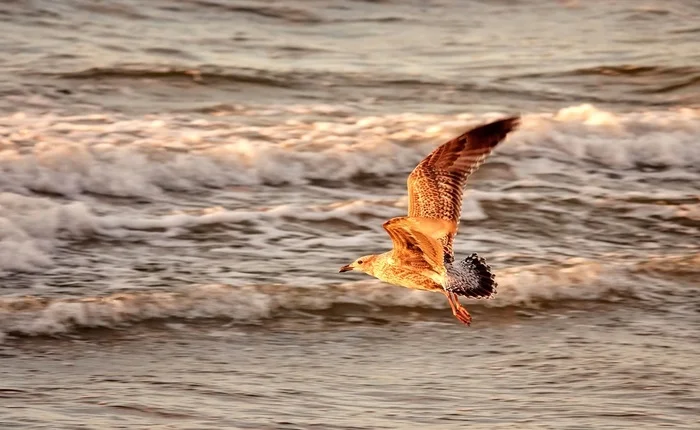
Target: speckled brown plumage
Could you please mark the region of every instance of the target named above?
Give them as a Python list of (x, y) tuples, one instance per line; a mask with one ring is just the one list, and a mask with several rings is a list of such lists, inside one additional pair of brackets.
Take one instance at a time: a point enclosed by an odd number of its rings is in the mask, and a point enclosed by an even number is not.
[[(407, 182), (409, 198), (408, 217), (417, 217), (436, 218), (453, 222), (458, 228), (462, 209), (463, 191), (468, 178), (485, 160), (499, 142), (519, 124), (519, 117), (511, 117), (474, 128), (440, 146), (419, 163), (409, 176)], [(449, 262), (453, 261), (453, 241), (457, 228), (453, 232), (440, 239), (445, 249), (445, 254)]]
[(445, 220), (420, 217), (398, 217), (386, 221), (383, 225), (393, 242), (392, 257), (395, 261), (403, 265), (417, 268), (425, 266), (426, 269), (431, 270), (441, 276), (445, 273), (443, 248), (437, 239), (452, 234), (455, 227), (454, 223)]

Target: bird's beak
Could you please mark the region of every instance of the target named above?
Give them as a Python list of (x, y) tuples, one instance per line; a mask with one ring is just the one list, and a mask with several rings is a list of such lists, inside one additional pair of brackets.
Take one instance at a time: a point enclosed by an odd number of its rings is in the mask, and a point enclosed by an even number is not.
[(346, 265), (342, 267), (341, 267), (339, 271), (339, 273), (345, 272), (353, 270), (353, 267), (350, 265)]

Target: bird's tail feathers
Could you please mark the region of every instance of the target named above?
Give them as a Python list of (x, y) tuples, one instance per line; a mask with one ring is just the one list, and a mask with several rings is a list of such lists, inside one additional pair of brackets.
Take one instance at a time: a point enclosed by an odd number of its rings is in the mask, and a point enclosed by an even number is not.
[(456, 271), (450, 274), (448, 283), (445, 289), (450, 292), (463, 296), (473, 298), (489, 298), (496, 294), (497, 284), (495, 280), (495, 276), (492, 272), (490, 267), (483, 258), (474, 253), (454, 265)]

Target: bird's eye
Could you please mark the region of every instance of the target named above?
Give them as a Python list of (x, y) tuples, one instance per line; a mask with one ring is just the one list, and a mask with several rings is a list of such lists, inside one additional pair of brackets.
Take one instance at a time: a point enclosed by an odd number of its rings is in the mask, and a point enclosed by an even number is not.
[(358, 260), (358, 264), (363, 264), (363, 261), (362, 260)]

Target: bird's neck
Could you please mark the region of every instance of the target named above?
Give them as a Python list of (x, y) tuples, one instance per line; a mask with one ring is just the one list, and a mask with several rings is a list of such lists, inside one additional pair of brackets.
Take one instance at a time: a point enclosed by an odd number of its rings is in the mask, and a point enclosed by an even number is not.
[(389, 252), (373, 256), (369, 266), (367, 268), (366, 273), (372, 276), (382, 279), (381, 275), (386, 271), (387, 267), (391, 265), (390, 255), (391, 251)]

